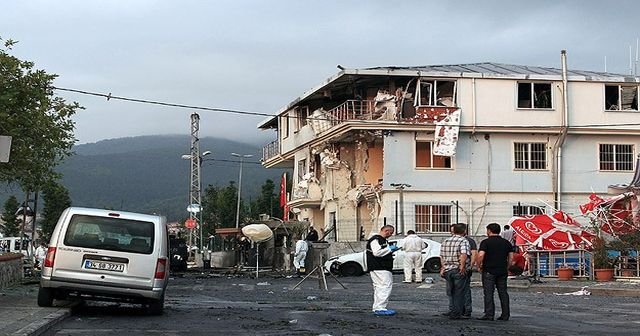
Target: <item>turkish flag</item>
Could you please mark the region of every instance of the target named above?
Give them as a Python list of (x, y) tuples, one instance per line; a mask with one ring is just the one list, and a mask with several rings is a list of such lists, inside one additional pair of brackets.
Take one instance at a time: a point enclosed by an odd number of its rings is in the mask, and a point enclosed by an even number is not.
[(280, 196), (280, 206), (283, 207), (283, 220), (288, 222), (289, 218), (289, 210), (287, 193), (286, 188), (287, 190), (287, 174), (283, 173), (281, 181)]

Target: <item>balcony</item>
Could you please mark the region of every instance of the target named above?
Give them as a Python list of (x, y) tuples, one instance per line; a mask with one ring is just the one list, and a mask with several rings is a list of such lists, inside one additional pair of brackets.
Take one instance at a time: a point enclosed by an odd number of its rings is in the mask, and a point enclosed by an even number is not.
[(265, 162), (270, 159), (280, 154), (279, 141), (280, 140), (274, 140), (268, 144), (263, 147), (262, 161)]

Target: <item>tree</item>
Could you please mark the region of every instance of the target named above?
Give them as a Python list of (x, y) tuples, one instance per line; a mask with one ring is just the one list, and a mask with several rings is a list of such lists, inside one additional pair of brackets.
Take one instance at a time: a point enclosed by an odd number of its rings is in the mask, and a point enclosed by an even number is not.
[(43, 198), (45, 203), (42, 214), (43, 218), (42, 223), (42, 239), (46, 241), (50, 239), (51, 235), (60, 216), (65, 209), (71, 206), (71, 201), (67, 188), (61, 184), (56, 182), (48, 182), (43, 188)]
[(261, 188), (261, 193), (258, 199), (253, 203), (251, 217), (256, 218), (261, 214), (266, 214), (272, 217), (282, 218), (282, 209), (280, 206), (280, 201), (278, 196), (275, 192), (275, 184), (272, 179), (267, 179)]
[[(206, 188), (202, 199), (203, 213), (203, 221), (206, 223), (205, 228), (205, 232), (209, 232), (212, 231), (213, 226), (226, 228), (235, 227), (236, 208), (237, 196), (237, 188), (234, 181), (230, 181), (228, 186), (221, 188), (210, 185)], [(244, 218), (245, 211), (243, 211), (242, 202), (241, 203), (241, 214), (240, 218)]]
[(54, 95), (53, 81), (58, 76), (33, 67), (35, 63), (21, 60), (8, 53), (16, 42), (9, 39), (3, 42), (0, 37), (0, 99), (0, 134), (12, 136), (12, 144), (10, 156), (10, 162), (0, 165), (0, 182), (17, 183), (26, 191), (36, 191), (48, 181), (54, 180), (57, 175), (53, 168), (70, 155), (72, 146), (76, 142), (73, 134), (74, 124), (71, 118), (76, 111), (83, 108), (76, 102), (69, 104), (63, 99)]
[(19, 203), (16, 197), (12, 195), (6, 201), (4, 205), (4, 209), (1, 217), (3, 222), (5, 226), (4, 235), (8, 237), (14, 237), (18, 236), (20, 231), (18, 225), (18, 219), (15, 213), (19, 207)]

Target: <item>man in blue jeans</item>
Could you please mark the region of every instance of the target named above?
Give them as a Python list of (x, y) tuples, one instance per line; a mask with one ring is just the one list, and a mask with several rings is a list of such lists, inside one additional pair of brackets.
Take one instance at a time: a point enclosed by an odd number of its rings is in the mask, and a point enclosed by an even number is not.
[(465, 289), (467, 284), (466, 269), (466, 262), (470, 249), (468, 240), (464, 238), (466, 227), (464, 224), (455, 224), (452, 230), (453, 235), (445, 240), (441, 245), (440, 254), (442, 268), (439, 274), (447, 281), (447, 295), (451, 297), (451, 304), (450, 310), (446, 315), (451, 319), (458, 319), (467, 318), (463, 315)]
[(492, 223), (486, 226), (488, 238), (482, 241), (480, 244), (478, 256), (478, 263), (479, 269), (482, 275), (482, 281), (484, 293), (484, 315), (477, 319), (484, 320), (493, 321), (495, 313), (494, 294), (494, 290), (497, 289), (501, 307), (501, 314), (498, 320), (505, 321), (509, 321), (510, 315), (509, 296), (507, 292), (507, 288), (508, 266), (512, 264), (513, 252), (511, 243), (500, 236), (500, 225), (496, 223)]

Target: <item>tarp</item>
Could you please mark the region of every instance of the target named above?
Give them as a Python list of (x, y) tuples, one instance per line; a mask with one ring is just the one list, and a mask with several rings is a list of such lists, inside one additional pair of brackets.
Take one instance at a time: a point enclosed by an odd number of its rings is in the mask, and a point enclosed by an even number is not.
[(591, 247), (592, 243), (593, 235), (583, 230), (581, 226), (561, 210), (551, 215), (544, 214), (520, 217), (512, 217), (509, 224), (520, 238), (537, 249), (548, 250), (570, 250)]

